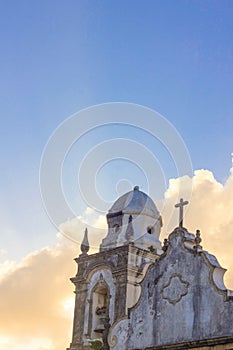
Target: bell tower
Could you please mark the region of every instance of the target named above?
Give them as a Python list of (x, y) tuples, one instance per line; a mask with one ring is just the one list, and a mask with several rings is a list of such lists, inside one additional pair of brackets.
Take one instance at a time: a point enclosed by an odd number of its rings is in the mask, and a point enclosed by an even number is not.
[(133, 190), (120, 197), (114, 204), (107, 213), (108, 231), (100, 246), (99, 253), (89, 255), (88, 233), (86, 228), (81, 246), (81, 254), (75, 260), (79, 266), (76, 276), (71, 279), (75, 287), (75, 304), (72, 341), (68, 350), (87, 350), (92, 348), (105, 350), (109, 350), (108, 337), (109, 330), (116, 321), (127, 319), (129, 310), (137, 303), (141, 294), (141, 283), (150, 265), (156, 261), (162, 253), (159, 237), (162, 224), (162, 219), (152, 199), (135, 186)]
[(184, 207), (189, 202), (182, 199), (175, 206), (179, 211), (179, 226), (174, 229), (164, 241), (162, 249), (159, 238), (162, 221), (159, 213), (153, 201), (136, 186), (133, 190), (120, 197), (107, 212), (108, 231), (100, 246), (99, 253), (89, 255), (88, 233), (86, 229), (81, 247), (81, 254), (75, 259), (78, 265), (78, 271), (75, 277), (71, 279), (75, 286), (75, 304), (72, 341), (68, 350), (117, 350), (170, 349), (177, 350), (190, 348), (203, 350), (208, 348), (212, 350), (233, 349), (233, 291), (227, 289), (224, 283), (224, 274), (226, 269), (222, 268), (215, 256), (202, 249), (200, 230), (196, 230), (196, 234), (191, 233), (183, 226), (184, 212)]

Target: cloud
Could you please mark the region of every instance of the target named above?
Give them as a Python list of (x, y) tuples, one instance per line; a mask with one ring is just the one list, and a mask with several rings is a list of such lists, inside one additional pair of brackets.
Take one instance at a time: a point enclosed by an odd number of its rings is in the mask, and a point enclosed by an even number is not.
[(31, 338), (19, 336), (14, 336), (10, 337), (0, 337), (0, 348), (6, 350), (34, 350), (32, 349), (41, 350), (55, 350), (50, 339), (42, 338)]
[(85, 215), (89, 216), (90, 215), (94, 213), (94, 209), (89, 207), (87, 207), (85, 211)]
[[(70, 240), (65, 239), (60, 233), (58, 243), (55, 247), (46, 247), (27, 256), (18, 264), (9, 260), (0, 265), (0, 308), (1, 312), (0, 325), (0, 348), (7, 350), (63, 350), (68, 347), (71, 340), (74, 296), (73, 292), (74, 287), (68, 279), (75, 275), (77, 267), (72, 258), (79, 256), (79, 245), (74, 243)], [(233, 170), (225, 184), (220, 184), (209, 170), (197, 170), (192, 178), (171, 179), (166, 195), (166, 203), (162, 214), (164, 225), (161, 240), (168, 235), (178, 222), (178, 211), (174, 209), (181, 182), (183, 188), (182, 195), (185, 200), (185, 189), (192, 183), (193, 191), (189, 206), (185, 208), (185, 225), (192, 233), (197, 229), (201, 230), (203, 248), (216, 255), (221, 264), (230, 270), (226, 275), (227, 285), (233, 289), (233, 260), (232, 256), (233, 216)], [(94, 216), (88, 208), (87, 211), (93, 222), (89, 227), (89, 238), (93, 248), (91, 252), (96, 251), (98, 244), (106, 233), (106, 221), (104, 216)], [(86, 223), (81, 216), (61, 224), (62, 231), (73, 240), (81, 241)], [(170, 225), (165, 225), (170, 219)]]
[[(60, 243), (51, 248), (47, 247), (24, 258), (22, 262), (1, 276), (0, 285), (0, 308), (1, 312), (0, 325), (0, 344), (5, 341), (4, 349), (13, 349), (17, 350), (24, 349), (37, 350), (42, 349), (51, 350), (64, 349), (68, 346), (71, 335), (73, 311), (67, 308), (67, 302), (72, 296), (73, 287), (68, 278), (72, 276), (76, 273), (76, 267), (73, 258), (79, 254), (79, 247), (70, 243), (68, 244)], [(22, 343), (31, 345), (27, 347), (20, 347)]]
[(105, 230), (107, 229), (107, 225), (106, 216), (104, 215), (99, 215), (97, 219), (95, 220), (94, 225), (97, 229), (101, 229)]
[(2, 280), (5, 275), (9, 274), (9, 273), (14, 271), (17, 265), (15, 261), (7, 260), (4, 261), (4, 262), (0, 264), (0, 281)]

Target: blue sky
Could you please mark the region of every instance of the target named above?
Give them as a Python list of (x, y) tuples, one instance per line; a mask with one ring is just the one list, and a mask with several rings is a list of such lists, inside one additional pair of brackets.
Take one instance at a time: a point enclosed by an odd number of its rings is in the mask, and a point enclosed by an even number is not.
[[(140, 104), (156, 110), (169, 120), (183, 137), (190, 153), (194, 169), (208, 168), (222, 184), (229, 174), (233, 149), (233, 24), (233, 2), (229, 0), (129, 1), (27, 1), (21, 1), (1, 1), (0, 6), (0, 34), (1, 46), (0, 67), (1, 71), (0, 100), (2, 131), (1, 140), (1, 204), (2, 240), (0, 247), (7, 250), (10, 258), (17, 258), (25, 253), (54, 241), (56, 231), (45, 214), (40, 198), (39, 183), (39, 168), (42, 151), (48, 139), (57, 126), (73, 113), (95, 104), (118, 101)], [(115, 169), (107, 168), (105, 176)], [(137, 133), (133, 131), (133, 137), (137, 139)]]

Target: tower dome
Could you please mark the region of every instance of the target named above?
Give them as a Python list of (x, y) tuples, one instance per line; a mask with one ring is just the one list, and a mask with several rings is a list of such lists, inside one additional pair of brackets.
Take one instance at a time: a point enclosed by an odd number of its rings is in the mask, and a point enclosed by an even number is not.
[(107, 215), (108, 229), (108, 234), (103, 240), (99, 250), (105, 250), (124, 245), (129, 244), (130, 242), (143, 249), (148, 249), (152, 247), (156, 250), (161, 250), (161, 244), (159, 239), (162, 223), (161, 215), (152, 199), (145, 193), (141, 191), (138, 186), (135, 186), (133, 190), (126, 193), (117, 199), (109, 210)]
[(140, 214), (146, 215), (157, 218), (160, 215), (152, 199), (145, 193), (139, 190), (139, 186), (135, 186), (133, 190), (129, 192), (126, 193), (117, 199), (113, 205), (110, 209), (108, 213), (111, 214), (117, 213), (121, 212), (125, 214), (131, 214), (131, 215), (135, 214), (139, 215)]

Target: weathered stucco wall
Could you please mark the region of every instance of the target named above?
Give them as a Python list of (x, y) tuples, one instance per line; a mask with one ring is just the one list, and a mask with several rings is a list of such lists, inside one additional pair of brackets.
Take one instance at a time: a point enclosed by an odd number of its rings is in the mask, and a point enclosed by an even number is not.
[(215, 285), (212, 277), (214, 269), (219, 267), (215, 259), (211, 258), (206, 252), (200, 252), (196, 254), (193, 250), (187, 250), (184, 246), (184, 237), (182, 230), (178, 230), (170, 236), (170, 245), (167, 252), (150, 270), (143, 284), (143, 293), (140, 305), (131, 311), (130, 323), (134, 325), (130, 330), (130, 335), (129, 348), (138, 348), (138, 341), (144, 346), (175, 343), (191, 340), (196, 340), (225, 335), (233, 335), (233, 305), (232, 301), (226, 301), (226, 292), (218, 289)]
[(129, 319), (115, 324), (110, 331), (109, 340), (111, 348), (115, 350), (144, 349), (148, 347), (155, 347), (160, 345), (180, 343), (233, 335), (233, 301), (225, 288), (222, 280), (225, 270), (221, 268), (215, 257), (200, 249), (196, 250), (190, 245), (189, 249), (185, 243), (188, 233), (183, 229), (177, 229), (169, 236), (169, 245), (167, 251), (150, 267), (142, 284), (142, 293), (138, 302), (129, 312)]

